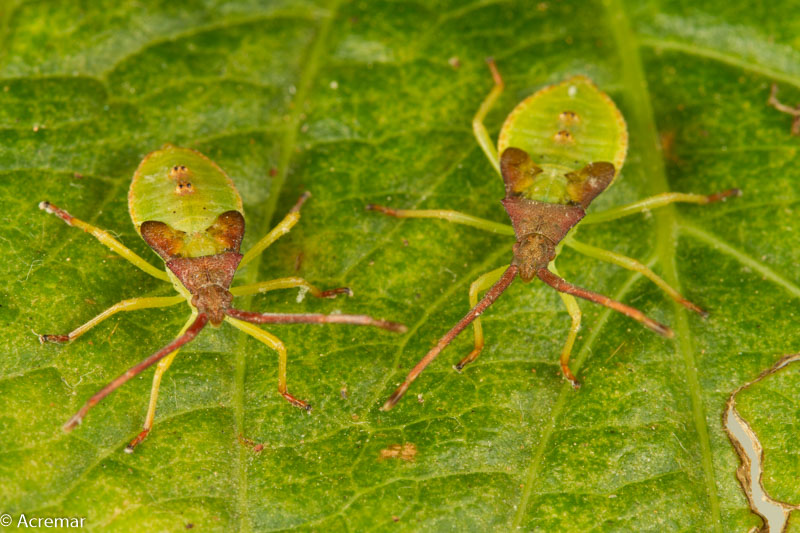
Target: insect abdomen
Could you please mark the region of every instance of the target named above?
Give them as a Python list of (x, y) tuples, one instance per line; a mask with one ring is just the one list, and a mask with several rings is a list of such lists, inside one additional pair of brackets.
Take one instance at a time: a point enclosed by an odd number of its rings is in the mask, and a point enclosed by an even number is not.
[(131, 217), (138, 231), (142, 223), (149, 220), (163, 222), (176, 230), (188, 233), (206, 230), (220, 214), (231, 210), (243, 212), (241, 199), (232, 181), (218, 165), (195, 150), (168, 145), (146, 156), (134, 174), (129, 193), (129, 209)]
[(218, 165), (195, 150), (168, 145), (160, 150), (153, 152), (144, 158), (133, 177), (129, 193), (129, 211), (137, 231), (141, 233), (141, 225), (146, 222), (164, 223), (174, 235), (181, 235), (181, 257), (197, 257), (219, 253), (219, 247), (214, 235), (206, 233), (223, 213), (243, 211), (241, 199), (232, 181)]
[(529, 153), (535, 163), (543, 168), (550, 165), (576, 170), (591, 162), (607, 161), (613, 164), (618, 174), (626, 156), (628, 140), (626, 124), (622, 115), (612, 100), (603, 92), (598, 89), (590, 79), (584, 76), (575, 76), (559, 84), (543, 88), (518, 104), (505, 121), (498, 139), (498, 153), (502, 153), (507, 147), (516, 147)]

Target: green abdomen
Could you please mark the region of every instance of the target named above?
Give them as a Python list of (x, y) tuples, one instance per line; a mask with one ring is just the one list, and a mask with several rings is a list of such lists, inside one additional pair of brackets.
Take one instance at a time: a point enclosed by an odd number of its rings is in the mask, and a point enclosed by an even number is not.
[(618, 176), (626, 155), (628, 140), (626, 124), (620, 112), (608, 95), (598, 89), (590, 79), (583, 76), (575, 76), (561, 83), (541, 89), (517, 105), (503, 124), (498, 140), (498, 153), (502, 154), (506, 148), (515, 147), (527, 152), (534, 163), (543, 170), (536, 178), (532, 186), (522, 194), (530, 199), (552, 203), (566, 203), (566, 173), (576, 171), (589, 163), (602, 161), (613, 164)]
[(218, 165), (195, 150), (167, 145), (160, 150), (151, 153), (143, 159), (134, 175), (128, 195), (130, 214), (138, 233), (143, 222), (150, 221), (163, 222), (173, 229), (186, 234), (185, 256), (190, 257), (214, 254), (217, 247), (208, 238), (205, 232), (221, 214), (231, 210), (243, 213), (241, 198), (232, 181)]

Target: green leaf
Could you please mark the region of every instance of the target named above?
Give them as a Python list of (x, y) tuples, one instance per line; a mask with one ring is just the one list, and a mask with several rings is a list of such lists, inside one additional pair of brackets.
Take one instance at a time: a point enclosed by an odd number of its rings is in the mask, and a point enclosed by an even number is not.
[(795, 458), (799, 451), (796, 437), (798, 433), (797, 421), (798, 403), (794, 393), (800, 384), (800, 374), (797, 362), (800, 358), (800, 354), (789, 354), (755, 379), (735, 391), (728, 404), (730, 413), (734, 419), (728, 426), (731, 430), (731, 438), (743, 459), (743, 464), (737, 472), (750, 501), (760, 507), (759, 512), (772, 521), (771, 528), (781, 529), (779, 522), (788, 520), (786, 531), (793, 531), (798, 525), (796, 521), (800, 510), (800, 493), (797, 486), (797, 480), (800, 476), (799, 467)]
[(747, 419), (751, 420), (756, 432), (765, 434), (771, 441), (762, 443), (765, 447), (765, 458), (767, 462), (764, 469), (766, 474), (764, 481), (767, 492), (774, 497), (784, 501), (800, 503), (800, 490), (795, 482), (800, 476), (799, 465), (791, 457), (797, 455), (797, 442), (789, 439), (792, 434), (798, 434), (796, 415), (798, 408), (798, 400), (793, 393), (797, 390), (800, 374), (795, 364), (784, 372), (776, 373), (752, 388), (746, 389), (740, 394), (738, 402), (740, 414)]
[[(0, 235), (3, 246), (0, 297), (0, 501), (11, 516), (77, 516), (92, 530), (325, 530), (622, 530), (743, 531), (758, 524), (734, 475), (739, 461), (722, 428), (722, 413), (729, 393), (800, 346), (796, 317), (800, 303), (800, 248), (795, 245), (800, 184), (790, 117), (766, 105), (772, 82), (786, 104), (800, 103), (800, 26), (791, 5), (736, 2), (424, 2), (117, 2), (14, 2), (0, 5)], [(557, 294), (539, 283), (515, 283), (484, 316), (486, 350), (460, 375), (450, 367), (472, 348), (466, 331), (425, 371), (393, 412), (377, 410), (410, 368), (468, 309), (468, 286), (476, 277), (511, 260), (511, 239), (440, 221), (390, 219), (363, 209), (370, 201), (408, 208), (448, 208), (505, 223), (502, 185), (472, 136), (470, 119), (493, 84), (483, 58), (494, 56), (508, 86), (485, 122), (494, 136), (512, 106), (535, 90), (575, 74), (587, 74), (616, 101), (628, 122), (631, 145), (622, 176), (591, 207), (595, 212), (669, 190), (708, 193), (740, 186), (745, 195), (720, 205), (672, 207), (578, 230), (580, 240), (638, 258), (711, 314), (705, 321), (677, 306), (645, 279), (565, 249), (557, 263), (565, 279), (629, 303), (674, 328), (676, 339), (664, 340), (622, 316), (582, 301), (583, 326), (571, 361), (584, 385), (576, 392), (561, 378), (557, 358), (571, 322)], [(298, 274), (324, 288), (350, 285), (356, 297), (297, 303), (294, 290), (243, 299), (240, 307), (263, 311), (367, 313), (408, 323), (408, 335), (336, 325), (269, 327), (289, 349), (289, 390), (315, 405), (310, 417), (277, 395), (277, 355), (229, 326), (208, 330), (181, 352), (162, 382), (154, 431), (133, 455), (122, 451), (139, 431), (146, 413), (152, 370), (133, 380), (92, 409), (81, 427), (66, 435), (60, 427), (98, 388), (174, 338), (189, 312), (182, 306), (118, 314), (68, 346), (40, 345), (33, 333), (65, 333), (123, 298), (173, 294), (170, 286), (141, 272), (91, 238), (36, 208), (45, 199), (113, 233), (138, 254), (158, 264), (131, 224), (126, 211), (128, 182), (142, 157), (167, 142), (197, 148), (225, 168), (243, 195), (248, 226), (244, 250), (281, 219), (304, 189), (313, 193), (296, 228), (238, 274), (235, 284)], [(414, 460), (385, 456), (404, 449)]]

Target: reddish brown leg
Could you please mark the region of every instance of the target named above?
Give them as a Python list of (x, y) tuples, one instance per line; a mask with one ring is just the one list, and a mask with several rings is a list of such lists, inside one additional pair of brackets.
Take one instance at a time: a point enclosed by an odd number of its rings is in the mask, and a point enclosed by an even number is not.
[(183, 335), (179, 336), (169, 344), (131, 368), (104, 387), (89, 399), (79, 410), (63, 427), (64, 431), (69, 432), (79, 424), (90, 409), (115, 390), (132, 378), (182, 346), (194, 339), (205, 326), (208, 320), (207, 314), (201, 313)]
[[(469, 291), (469, 301), (470, 307), (476, 306), (478, 302), (478, 298), (481, 292), (490, 288), (496, 283), (505, 272), (507, 265), (486, 273), (475, 280), (471, 285)], [(474, 347), (472, 351), (458, 363), (455, 365), (455, 369), (460, 372), (466, 365), (475, 361), (480, 354), (484, 346), (484, 339), (483, 330), (480, 318), (476, 318), (473, 322), (474, 332)]]
[(257, 324), (270, 323), (284, 324), (305, 323), (321, 324), (332, 323), (371, 326), (377, 327), (398, 333), (405, 333), (408, 328), (404, 325), (399, 323), (376, 319), (366, 315), (356, 315), (334, 314), (329, 315), (319, 314), (293, 314), (271, 313), (261, 313), (245, 311), (233, 308), (229, 308), (224, 312), (229, 316), (248, 322)]
[(125, 450), (128, 453), (132, 453), (135, 447), (145, 440), (149, 433), (152, 428), (146, 428), (139, 433), (127, 446)]
[(347, 287), (339, 287), (341, 288), (336, 288), (325, 290), (318, 294), (311, 294), (318, 298), (334, 298), (341, 294), (345, 294), (349, 296), (353, 296), (353, 293), (351, 289)]
[(399, 386), (381, 408), (384, 412), (392, 409), (417, 377), (457, 335), (473, 322), (477, 318), (505, 291), (515, 278), (518, 272), (518, 267), (513, 264), (508, 267), (500, 278), (489, 290), (479, 302), (447, 333), (440, 339), (436, 346), (425, 355), (410, 372), (403, 383)]
[(312, 411), (312, 407), (308, 402), (301, 400), (297, 398), (287, 391), (285, 390), (283, 391), (279, 391), (282, 396), (292, 405), (307, 411)]
[(585, 299), (607, 307), (619, 312), (641, 323), (650, 329), (668, 338), (672, 338), (675, 334), (670, 328), (651, 319), (638, 310), (621, 303), (601, 294), (573, 285), (552, 273), (546, 268), (542, 268), (537, 271), (537, 276), (544, 282), (558, 291)]

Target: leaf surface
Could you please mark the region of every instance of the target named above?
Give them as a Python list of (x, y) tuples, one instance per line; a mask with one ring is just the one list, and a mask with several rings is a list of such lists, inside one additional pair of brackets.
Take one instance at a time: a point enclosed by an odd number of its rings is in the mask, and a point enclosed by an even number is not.
[[(800, 171), (790, 118), (765, 104), (773, 82), (788, 105), (800, 101), (800, 22), (786, 3), (710, 2), (468, 2), (131, 2), (18, 2), (0, 6), (0, 183), (1, 215), (0, 362), (0, 500), (11, 515), (84, 516), (91, 530), (300, 530), (533, 530), (744, 531), (760, 522), (750, 511), (734, 474), (738, 460), (722, 429), (722, 412), (729, 393), (800, 346), (800, 247), (796, 246)], [(705, 321), (677, 306), (645, 279), (565, 249), (557, 263), (564, 278), (635, 306), (675, 329), (676, 340), (665, 340), (625, 318), (582, 301), (583, 323), (572, 365), (585, 385), (575, 392), (561, 379), (557, 358), (571, 322), (557, 294), (538, 283), (517, 283), (483, 316), (487, 345), (479, 360), (459, 375), (450, 367), (472, 348), (466, 331), (430, 366), (391, 413), (377, 409), (418, 359), (467, 311), (469, 285), (476, 277), (511, 260), (511, 239), (440, 221), (389, 219), (363, 209), (372, 201), (403, 208), (450, 208), (504, 223), (503, 186), (472, 136), (470, 120), (493, 83), (483, 58), (494, 56), (508, 86), (485, 122), (494, 136), (513, 105), (537, 89), (576, 74), (588, 75), (617, 102), (628, 122), (631, 146), (621, 177), (591, 207), (595, 212), (669, 190), (708, 193), (740, 186), (744, 197), (711, 206), (681, 205), (577, 230), (577, 239), (640, 259), (711, 314)], [(245, 250), (281, 218), (305, 189), (313, 193), (296, 228), (238, 274), (235, 284), (298, 274), (324, 288), (348, 285), (356, 297), (318, 302), (289, 290), (243, 299), (239, 306), (263, 311), (367, 313), (409, 324), (406, 336), (350, 326), (275, 326), (289, 353), (289, 388), (315, 406), (310, 416), (288, 405), (276, 392), (276, 353), (229, 327), (207, 331), (183, 350), (163, 380), (154, 432), (132, 455), (123, 446), (139, 432), (147, 407), (152, 370), (129, 383), (97, 406), (78, 429), (66, 436), (59, 428), (94, 391), (173, 338), (189, 313), (185, 306), (118, 314), (68, 346), (40, 345), (33, 333), (65, 333), (123, 298), (170, 295), (172, 288), (129, 265), (93, 239), (36, 208), (45, 199), (115, 234), (136, 253), (158, 263), (128, 220), (126, 192), (140, 158), (167, 142), (199, 149), (228, 171), (244, 199), (247, 224)], [(415, 450), (412, 461), (390, 455), (397, 450)]]

